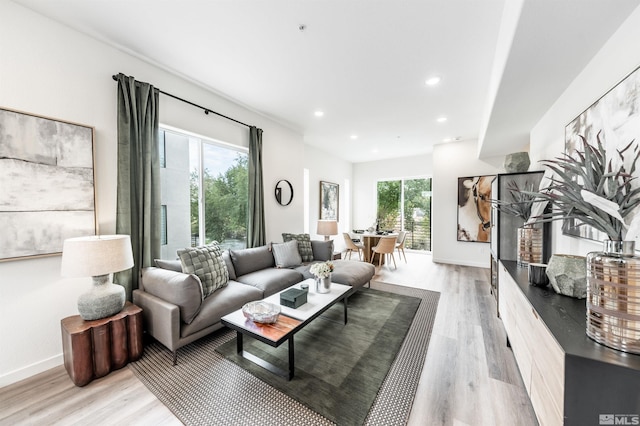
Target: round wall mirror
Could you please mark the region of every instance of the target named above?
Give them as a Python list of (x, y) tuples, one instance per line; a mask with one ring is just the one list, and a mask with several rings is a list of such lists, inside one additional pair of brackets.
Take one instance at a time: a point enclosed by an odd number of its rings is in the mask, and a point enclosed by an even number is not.
[(292, 201), (294, 192), (293, 193), (293, 188), (290, 182), (286, 180), (281, 180), (276, 183), (275, 189), (275, 197), (277, 201), (280, 205), (285, 206), (289, 205)]

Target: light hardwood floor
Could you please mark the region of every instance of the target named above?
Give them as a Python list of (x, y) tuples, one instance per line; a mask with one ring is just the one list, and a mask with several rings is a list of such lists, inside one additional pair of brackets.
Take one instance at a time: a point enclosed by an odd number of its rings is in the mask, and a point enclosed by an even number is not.
[[(495, 301), (489, 291), (489, 271), (485, 269), (432, 263), (430, 254), (407, 252), (407, 263), (396, 258), (398, 269), (385, 265), (377, 270), (375, 280), (389, 283), (439, 291), (441, 296), (428, 352), (409, 422), (409, 426), (438, 425), (512, 425), (524, 426), (537, 424), (534, 413), (511, 352), (505, 345), (506, 338), (503, 326), (497, 317)], [(0, 389), (0, 425), (28, 424), (100, 425), (177, 425), (181, 424), (163, 404), (125, 367), (82, 388), (75, 387), (67, 375), (64, 367), (60, 366), (15, 384)]]

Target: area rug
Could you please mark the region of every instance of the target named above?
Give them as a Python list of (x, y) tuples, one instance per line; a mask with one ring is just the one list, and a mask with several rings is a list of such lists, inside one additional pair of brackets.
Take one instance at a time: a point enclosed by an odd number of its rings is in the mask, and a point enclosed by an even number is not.
[[(397, 331), (385, 334), (381, 325), (387, 321), (378, 320), (378, 325), (368, 324), (370, 330), (375, 329), (374, 344), (358, 341), (350, 341), (350, 350), (368, 347), (362, 355), (335, 359), (330, 351), (321, 356), (303, 351), (302, 331), (296, 335), (296, 376), (291, 383), (266, 371), (250, 373), (215, 350), (235, 349), (235, 333), (228, 330), (222, 330), (178, 350), (178, 366), (172, 366), (170, 352), (158, 343), (147, 345), (143, 358), (128, 365), (145, 385), (185, 424), (282, 425), (364, 424), (405, 425), (408, 418), (426, 354), (440, 293), (380, 283), (372, 283), (373, 290), (363, 289), (349, 299), (349, 323), (346, 327), (363, 327), (357, 324), (371, 314), (370, 301), (382, 297), (377, 290), (389, 292), (387, 313), (401, 306), (402, 314), (396, 312), (396, 316), (411, 316), (411, 300), (395, 296), (400, 295), (420, 298), (420, 302), (412, 322), (402, 335)], [(299, 395), (306, 394), (320, 401), (330, 399), (328, 393), (335, 392), (337, 382), (351, 382), (355, 385), (349, 392), (336, 395), (348, 403), (343, 407), (337, 407), (334, 402), (328, 407), (314, 406)], [(345, 342), (336, 335), (335, 343), (310, 342), (315, 347), (334, 347), (337, 342)], [(311, 323), (307, 328), (317, 323), (320, 328), (334, 327), (334, 323), (318, 319)], [(363, 389), (378, 387), (377, 394), (366, 398), (361, 396)], [(400, 340), (400, 350), (389, 349), (390, 344), (381, 344), (385, 340), (389, 342)], [(355, 400), (361, 407), (358, 414), (351, 413)], [(335, 318), (339, 319), (342, 312), (341, 306), (336, 306)], [(323, 377), (318, 370), (325, 371), (323, 384), (312, 376)], [(296, 382), (298, 387), (293, 393), (286, 388)], [(382, 385), (370, 385), (369, 380), (382, 381)], [(336, 371), (326, 372), (327, 366), (334, 366)], [(357, 367), (356, 357), (363, 363)], [(390, 315), (378, 312), (381, 318)], [(246, 348), (251, 339), (244, 339)], [(264, 381), (257, 378), (265, 373)]]

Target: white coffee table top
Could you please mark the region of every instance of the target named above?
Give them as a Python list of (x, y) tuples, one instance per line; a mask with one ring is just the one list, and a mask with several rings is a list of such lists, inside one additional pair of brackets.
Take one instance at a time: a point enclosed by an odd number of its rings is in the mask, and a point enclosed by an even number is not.
[(309, 286), (307, 298), (307, 303), (295, 309), (280, 305), (280, 292), (263, 299), (267, 302), (281, 306), (281, 313), (287, 316), (304, 321), (325, 308), (327, 305), (344, 296), (353, 287), (331, 282), (330, 292), (326, 293), (319, 293), (315, 292), (315, 284), (314, 279), (310, 278), (288, 288), (282, 291), (285, 291), (291, 288), (296, 288), (300, 289), (301, 284), (305, 283)]

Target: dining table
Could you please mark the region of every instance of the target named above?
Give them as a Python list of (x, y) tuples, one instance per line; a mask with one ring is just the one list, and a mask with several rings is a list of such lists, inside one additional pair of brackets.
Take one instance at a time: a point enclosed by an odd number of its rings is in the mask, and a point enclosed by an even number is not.
[[(373, 253), (373, 249), (378, 243), (381, 238), (397, 238), (399, 234), (394, 232), (389, 233), (387, 232), (380, 232), (382, 233), (364, 231), (366, 232), (360, 233), (351, 233), (352, 238), (359, 238), (363, 244), (364, 248), (363, 252), (364, 256), (364, 261), (371, 263), (373, 258), (373, 263), (377, 264), (379, 260), (379, 254)], [(385, 256), (383, 256), (380, 263), (385, 264)]]

